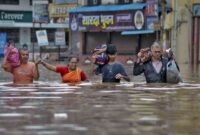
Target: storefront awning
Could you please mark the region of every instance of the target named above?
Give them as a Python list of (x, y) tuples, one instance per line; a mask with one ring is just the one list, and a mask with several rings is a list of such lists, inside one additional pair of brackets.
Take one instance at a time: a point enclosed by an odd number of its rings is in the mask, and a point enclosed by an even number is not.
[(144, 34), (150, 34), (156, 32), (153, 30), (141, 30), (139, 31), (125, 31), (121, 32), (121, 35), (131, 35)]
[(144, 9), (142, 8), (144, 8), (146, 4), (142, 3), (131, 3), (133, 4), (117, 5), (103, 5), (95, 6), (79, 7), (74, 8), (67, 10), (71, 13), (80, 12), (101, 12), (116, 11), (132, 10)]

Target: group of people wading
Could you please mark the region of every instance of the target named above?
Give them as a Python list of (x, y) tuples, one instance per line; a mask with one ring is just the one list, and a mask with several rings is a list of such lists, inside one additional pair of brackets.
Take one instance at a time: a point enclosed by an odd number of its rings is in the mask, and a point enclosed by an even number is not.
[[(39, 80), (39, 74), (38, 65), (40, 64), (49, 70), (60, 73), (63, 83), (77, 83), (88, 80), (86, 74), (83, 70), (78, 67), (79, 59), (74, 56), (70, 57), (67, 65), (61, 66), (55, 66), (48, 63), (41, 59), (39, 59), (34, 63), (29, 61), (29, 53), (28, 48), (23, 48), (19, 50), (19, 58), (20, 64), (16, 66), (12, 66), (12, 64), (8, 62), (8, 57), (12, 56), (12, 51), (13, 47), (8, 47), (7, 52), (4, 56), (4, 58), (2, 66), (6, 72), (10, 72), (13, 76), (13, 84), (28, 84), (33, 83), (33, 80)], [(147, 83), (167, 83), (167, 66), (168, 60), (169, 62), (169, 57), (163, 55), (161, 46), (158, 42), (154, 42), (150, 49), (141, 49), (137, 55), (137, 59), (134, 63), (133, 71), (133, 75), (141, 75), (143, 72)], [(102, 82), (114, 82), (118, 83), (122, 80), (131, 81), (126, 71), (125, 67), (121, 63), (116, 60), (117, 54), (117, 50), (116, 46), (112, 45), (107, 45), (105, 52), (107, 58), (107, 62), (102, 65), (95, 66), (95, 62), (97, 55), (92, 54), (91, 59), (90, 74), (92, 75), (93, 73), (97, 75), (102, 74)], [(178, 70), (179, 70), (177, 63), (176, 65)], [(172, 56), (170, 59), (173, 59), (173, 54)]]

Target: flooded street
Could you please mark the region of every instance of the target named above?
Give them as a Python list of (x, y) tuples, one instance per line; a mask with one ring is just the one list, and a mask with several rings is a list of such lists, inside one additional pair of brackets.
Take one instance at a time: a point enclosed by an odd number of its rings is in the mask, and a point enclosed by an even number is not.
[[(3, 135), (199, 135), (200, 131), (200, 99), (199, 68), (191, 69), (189, 66), (181, 65), (181, 70), (184, 81), (184, 83), (176, 84), (146, 84), (144, 78), (140, 76), (136, 77), (132, 77), (132, 66), (127, 68), (133, 82), (129, 83), (123, 82), (119, 84), (102, 84), (100, 78), (101, 77), (91, 77), (89, 82), (78, 84), (64, 84), (60, 83), (60, 75), (46, 70), (42, 67), (38, 68), (40, 69), (41, 78), (32, 85), (26, 86), (12, 86), (10, 81), (10, 76), (1, 69), (0, 98), (0, 134)], [(88, 68), (86, 68), (86, 73), (88, 73)]]

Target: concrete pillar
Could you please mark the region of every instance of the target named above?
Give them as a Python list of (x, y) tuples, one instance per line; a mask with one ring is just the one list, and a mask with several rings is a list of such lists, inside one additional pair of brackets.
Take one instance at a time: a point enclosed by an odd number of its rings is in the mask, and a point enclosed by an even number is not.
[(188, 1), (182, 2), (184, 1), (180, 0), (178, 2), (178, 8), (177, 13), (178, 11), (177, 22), (177, 26), (176, 31), (177, 29), (177, 37), (176, 42), (177, 40), (176, 53), (176, 58), (179, 63), (182, 64), (191, 63), (189, 62), (190, 58), (189, 51), (190, 51), (189, 47), (191, 44), (191, 33), (192, 35), (190, 28), (191, 30), (191, 19), (192, 19), (188, 9), (185, 6), (185, 4), (189, 4)]
[(23, 44), (27, 44), (29, 47), (30, 49), (31, 47), (30, 48), (31, 44), (31, 32), (30, 28), (20, 28), (20, 43), (19, 41), (21, 47)]

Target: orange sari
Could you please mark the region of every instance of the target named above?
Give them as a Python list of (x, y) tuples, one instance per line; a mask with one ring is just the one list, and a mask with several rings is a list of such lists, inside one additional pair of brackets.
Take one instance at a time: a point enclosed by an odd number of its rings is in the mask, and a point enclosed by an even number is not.
[(70, 72), (66, 74), (62, 77), (62, 81), (65, 83), (76, 83), (81, 81), (81, 74), (82, 70), (81, 70), (77, 68), (77, 69), (73, 71), (68, 71)]

